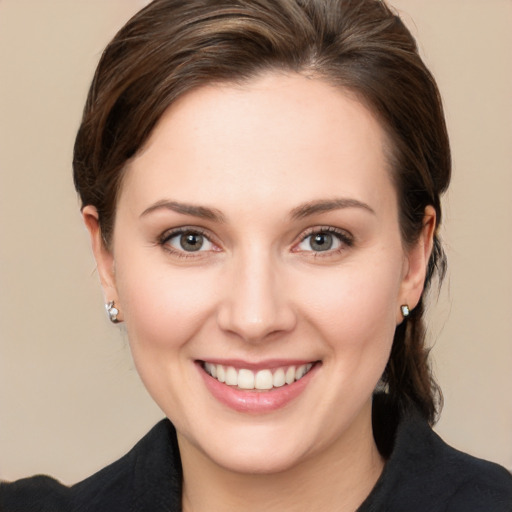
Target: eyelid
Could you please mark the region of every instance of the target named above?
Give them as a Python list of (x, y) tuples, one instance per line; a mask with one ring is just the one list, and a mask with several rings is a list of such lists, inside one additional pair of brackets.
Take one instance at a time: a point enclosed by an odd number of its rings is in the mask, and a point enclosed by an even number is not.
[(159, 243), (164, 243), (170, 239), (178, 235), (191, 232), (192, 233), (196, 233), (206, 237), (206, 238), (210, 239), (209, 234), (202, 228), (194, 226), (179, 226), (181, 227), (172, 228), (165, 230), (158, 238)]
[[(310, 236), (322, 233), (328, 233), (337, 237), (339, 241), (343, 244), (344, 248), (351, 247), (354, 243), (354, 236), (346, 230), (332, 226), (315, 226), (309, 228), (302, 232), (297, 242), (293, 243), (292, 252), (314, 252), (320, 256), (321, 251), (304, 251), (297, 249), (297, 246), (306, 240)], [(338, 252), (343, 249), (343, 247), (339, 249), (329, 250), (325, 251), (325, 255)]]
[[(205, 255), (203, 254), (213, 251), (188, 251), (176, 249), (168, 244), (169, 240), (185, 233), (191, 233), (201, 235), (213, 245), (219, 248), (219, 245), (209, 231), (197, 226), (179, 226), (181, 227), (172, 228), (165, 231), (158, 237), (157, 242), (166, 251), (179, 257), (190, 258), (197, 258)], [(217, 252), (215, 249), (213, 252)]]
[[(203, 253), (213, 252), (217, 252), (221, 250), (221, 245), (212, 234), (209, 230), (196, 226), (186, 225), (166, 230), (158, 237), (157, 242), (160, 245), (167, 251), (177, 256), (197, 258), (206, 255)], [(308, 228), (302, 232), (292, 246), (292, 252), (312, 252), (316, 255), (321, 255), (321, 251), (306, 251), (298, 249), (298, 245), (305, 241), (309, 237), (316, 234), (324, 233), (328, 233), (336, 236), (343, 246), (341, 248), (325, 251), (325, 256), (335, 253), (352, 246), (354, 243), (354, 238), (352, 234), (346, 230), (332, 226), (321, 226), (313, 226)], [(171, 239), (185, 233), (193, 233), (201, 235), (218, 249), (211, 251), (201, 251), (191, 252), (177, 249), (170, 246), (167, 242)]]

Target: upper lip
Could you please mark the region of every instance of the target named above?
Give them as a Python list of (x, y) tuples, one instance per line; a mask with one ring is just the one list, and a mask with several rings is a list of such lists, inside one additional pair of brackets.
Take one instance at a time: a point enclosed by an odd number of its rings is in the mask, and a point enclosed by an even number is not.
[(238, 359), (207, 358), (198, 360), (201, 363), (207, 363), (233, 367), (237, 369), (246, 369), (254, 371), (265, 369), (273, 369), (282, 367), (295, 366), (318, 362), (318, 360), (312, 359), (270, 359), (254, 362)]

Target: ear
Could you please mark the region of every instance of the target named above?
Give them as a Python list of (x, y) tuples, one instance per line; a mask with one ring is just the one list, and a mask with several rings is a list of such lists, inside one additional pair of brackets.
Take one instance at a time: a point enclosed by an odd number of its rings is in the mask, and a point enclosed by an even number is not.
[[(399, 305), (407, 305), (410, 310), (414, 309), (420, 300), (423, 291), (429, 259), (433, 248), (433, 242), (436, 225), (436, 213), (434, 208), (430, 205), (425, 208), (422, 230), (418, 239), (412, 246), (408, 248), (404, 262), (404, 270), (399, 299), (401, 301)], [(399, 306), (397, 309), (397, 324), (403, 320)]]
[(115, 281), (115, 275), (114, 258), (111, 250), (107, 248), (102, 235), (99, 220), (98, 210), (93, 205), (86, 205), (82, 211), (82, 215), (84, 223), (89, 233), (93, 253), (96, 263), (104, 296), (105, 302), (116, 301), (118, 304), (118, 296)]

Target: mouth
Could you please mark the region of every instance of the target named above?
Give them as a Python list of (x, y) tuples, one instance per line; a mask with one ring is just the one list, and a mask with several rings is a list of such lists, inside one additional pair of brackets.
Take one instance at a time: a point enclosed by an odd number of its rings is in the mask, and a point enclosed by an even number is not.
[(285, 365), (273, 368), (261, 368), (256, 371), (246, 368), (213, 363), (214, 362), (201, 361), (200, 364), (205, 373), (219, 382), (235, 389), (246, 391), (269, 391), (291, 385), (305, 377), (313, 368), (319, 362), (310, 362), (302, 364), (295, 364)]

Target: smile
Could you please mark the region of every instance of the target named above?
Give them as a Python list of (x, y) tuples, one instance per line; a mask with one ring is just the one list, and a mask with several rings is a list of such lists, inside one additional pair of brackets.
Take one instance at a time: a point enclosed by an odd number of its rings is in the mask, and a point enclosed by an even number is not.
[(203, 362), (202, 366), (206, 373), (221, 383), (231, 386), (236, 387), (241, 390), (254, 390), (263, 391), (270, 390), (292, 384), (301, 379), (310, 371), (315, 363), (310, 363), (299, 365), (284, 366), (271, 369), (261, 369), (257, 371), (253, 371), (245, 368), (237, 369), (232, 366)]

